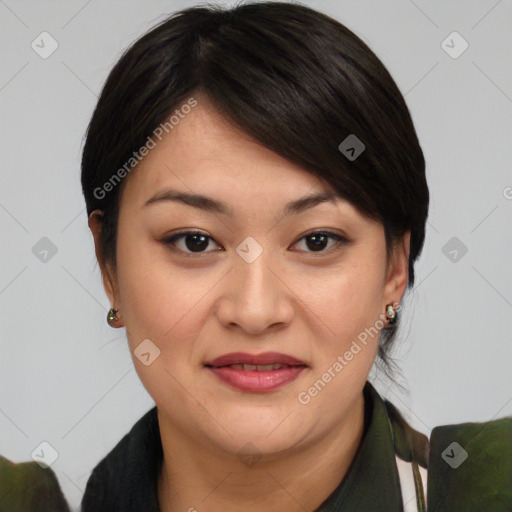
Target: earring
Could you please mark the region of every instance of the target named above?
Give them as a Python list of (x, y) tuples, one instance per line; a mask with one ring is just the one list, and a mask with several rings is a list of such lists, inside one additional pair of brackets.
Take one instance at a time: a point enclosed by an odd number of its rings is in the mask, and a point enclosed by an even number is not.
[(112, 327), (115, 327), (115, 322), (117, 322), (119, 320), (117, 316), (118, 309), (111, 308), (108, 313), (107, 316), (107, 320), (108, 324)]
[(394, 324), (396, 321), (397, 317), (397, 313), (394, 308), (395, 307), (391, 304), (387, 304), (389, 305), (386, 305), (386, 317), (389, 323), (390, 324)]

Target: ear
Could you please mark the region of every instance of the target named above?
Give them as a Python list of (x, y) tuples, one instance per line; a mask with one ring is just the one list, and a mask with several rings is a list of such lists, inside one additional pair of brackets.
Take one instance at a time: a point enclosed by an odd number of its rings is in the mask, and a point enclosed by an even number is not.
[(383, 307), (388, 304), (399, 304), (407, 286), (409, 257), (410, 251), (410, 231), (406, 231), (402, 239), (398, 240), (393, 248), (391, 256), (388, 265), (387, 274), (384, 292), (384, 302)]
[(101, 252), (100, 237), (103, 224), (103, 212), (100, 210), (95, 210), (89, 215), (88, 224), (94, 239), (96, 257), (101, 270), (104, 289), (111, 303), (113, 308), (120, 309), (121, 305), (116, 274), (104, 260)]

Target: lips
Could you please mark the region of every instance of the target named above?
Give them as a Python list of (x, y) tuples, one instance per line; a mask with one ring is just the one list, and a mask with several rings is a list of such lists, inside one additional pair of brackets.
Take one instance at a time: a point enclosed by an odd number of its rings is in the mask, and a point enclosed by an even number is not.
[[(256, 355), (238, 352), (240, 353), (229, 353), (207, 362), (204, 366), (215, 367), (219, 367), (237, 365), (254, 366), (261, 367), (281, 365), (286, 367), (295, 366), (307, 366), (304, 362), (294, 357), (285, 354), (274, 352), (268, 352)], [(250, 369), (255, 370), (252, 368), (245, 368), (247, 372)], [(266, 368), (270, 370), (274, 368)], [(259, 371), (265, 371), (264, 369)]]
[(221, 356), (205, 363), (205, 367), (209, 370), (223, 383), (238, 390), (256, 392), (268, 392), (279, 388), (295, 380), (307, 366), (303, 361), (288, 355), (274, 352), (269, 352), (261, 354), (232, 353)]

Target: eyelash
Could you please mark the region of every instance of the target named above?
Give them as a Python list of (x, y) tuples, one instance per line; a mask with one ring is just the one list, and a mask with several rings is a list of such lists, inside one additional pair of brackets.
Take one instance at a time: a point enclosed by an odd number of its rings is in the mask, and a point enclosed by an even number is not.
[[(349, 240), (343, 236), (333, 232), (324, 230), (317, 230), (303, 235), (294, 245), (305, 239), (314, 235), (325, 235), (336, 242), (335, 246), (330, 249), (319, 251), (298, 251), (301, 252), (308, 252), (308, 253), (321, 255), (338, 250), (344, 245), (348, 244)], [(172, 246), (172, 249), (179, 251), (187, 257), (195, 257), (212, 252), (220, 252), (218, 251), (209, 251), (195, 252), (197, 253), (182, 251), (174, 246), (177, 241), (189, 235), (200, 235), (215, 242), (216, 244), (220, 246), (213, 238), (206, 234), (199, 231), (183, 231), (185, 232), (178, 233), (162, 240), (162, 243), (167, 246)]]

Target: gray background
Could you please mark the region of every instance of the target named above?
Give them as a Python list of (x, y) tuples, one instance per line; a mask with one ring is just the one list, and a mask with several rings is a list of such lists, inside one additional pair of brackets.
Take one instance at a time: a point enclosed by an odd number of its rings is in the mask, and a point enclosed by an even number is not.
[[(0, 140), (1, 148), (0, 228), (2, 236), (0, 275), (0, 453), (15, 462), (31, 460), (31, 453), (43, 440), (51, 444), (60, 456), (52, 465), (70, 503), (77, 507), (92, 468), (153, 404), (136, 375), (126, 343), (124, 330), (112, 330), (104, 321), (109, 304), (102, 287), (79, 183), (79, 165), (84, 133), (105, 78), (124, 48), (163, 17), (194, 2), (162, 1), (28, 1), (0, 0)], [(512, 174), (511, 170), (512, 72), (510, 65), (512, 50), (512, 3), (508, 1), (334, 1), (303, 2), (336, 17), (368, 43), (390, 71), (408, 102), (425, 156), (432, 199), (425, 249), (417, 267), (417, 283), (406, 299), (400, 346), (396, 353), (404, 378), (405, 392), (376, 373), (378, 390), (396, 404), (415, 427), (427, 434), (438, 424), (486, 420), (512, 414), (511, 340), (512, 314)], [(44, 60), (30, 45), (45, 30), (59, 43), (56, 51)], [(446, 52), (441, 43), (455, 30), (470, 44), (466, 51), (455, 59)], [(47, 237), (58, 251), (41, 262), (40, 238)], [(451, 53), (461, 51), (461, 40), (447, 39)]]

